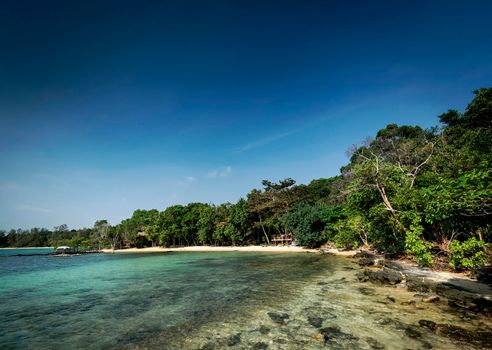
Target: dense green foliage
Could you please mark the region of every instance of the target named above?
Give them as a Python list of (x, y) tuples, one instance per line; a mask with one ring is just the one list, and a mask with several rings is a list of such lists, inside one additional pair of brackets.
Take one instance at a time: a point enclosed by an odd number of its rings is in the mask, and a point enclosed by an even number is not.
[(295, 238), (300, 245), (312, 248), (318, 247), (326, 241), (325, 222), (325, 214), (326, 206), (319, 204), (312, 205), (303, 203), (297, 206), (291, 211), (284, 215), (282, 222), (284, 227), (288, 232), (292, 232)]
[(453, 269), (470, 269), (479, 267), (485, 264), (485, 254), (484, 249), (487, 244), (483, 241), (478, 240), (474, 237), (473, 237), (463, 242), (455, 241), (451, 242), (450, 248), (451, 254), (451, 260), (450, 264)]
[(350, 163), (343, 167), (339, 176), (314, 180), (308, 185), (297, 184), (290, 178), (275, 182), (264, 180), (262, 189), (254, 189), (238, 202), (217, 205), (198, 203), (171, 206), (162, 211), (154, 210), (136, 210), (131, 217), (114, 226), (103, 220), (98, 220), (92, 229), (68, 230), (66, 225), (57, 226), (53, 231), (35, 228), (28, 231), (14, 230), (0, 234), (0, 246), (40, 246), (65, 244), (84, 247), (140, 247), (154, 245), (174, 246), (203, 244), (214, 245), (270, 244), (275, 235), (293, 235), (297, 244), (308, 247), (317, 247), (327, 242), (346, 248), (372, 246), (380, 251), (410, 254), (423, 265), (446, 261), (454, 269), (475, 268), (486, 263), (488, 245), (492, 240), (492, 87), (475, 91), (475, 96), (463, 113), (451, 110), (439, 116), (441, 126), (427, 129), (416, 126), (399, 126), (391, 123), (379, 131), (374, 138), (352, 148)]

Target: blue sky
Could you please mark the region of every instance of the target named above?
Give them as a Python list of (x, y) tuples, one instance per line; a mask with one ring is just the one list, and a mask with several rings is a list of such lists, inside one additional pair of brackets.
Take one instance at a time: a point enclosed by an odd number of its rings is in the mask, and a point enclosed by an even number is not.
[(346, 149), (389, 123), (435, 125), (439, 114), (450, 108), (463, 110), (477, 88), (492, 85), (492, 3), (488, 1), (255, 1), (183, 1), (148, 1), (85, 1), (75, 5), (65, 1), (4, 1), (0, 10), (0, 185), (0, 229), (67, 224), (72, 228), (91, 226), (95, 220), (105, 218), (115, 224), (138, 208), (161, 210), (170, 205), (196, 201), (216, 203), (237, 200), (265, 179), (278, 180), (289, 176), (304, 184), (315, 178), (334, 176), (347, 161)]

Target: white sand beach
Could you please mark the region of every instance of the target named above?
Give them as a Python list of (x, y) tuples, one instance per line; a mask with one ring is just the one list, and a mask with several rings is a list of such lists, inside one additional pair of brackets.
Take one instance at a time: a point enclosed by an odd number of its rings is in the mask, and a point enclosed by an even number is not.
[(320, 251), (317, 249), (310, 249), (294, 246), (189, 246), (187, 247), (172, 248), (160, 247), (133, 248), (117, 250), (105, 249), (101, 250), (105, 253), (123, 253), (168, 252), (223, 252), (232, 251), (255, 252), (283, 252), (290, 253), (299, 252), (316, 253)]

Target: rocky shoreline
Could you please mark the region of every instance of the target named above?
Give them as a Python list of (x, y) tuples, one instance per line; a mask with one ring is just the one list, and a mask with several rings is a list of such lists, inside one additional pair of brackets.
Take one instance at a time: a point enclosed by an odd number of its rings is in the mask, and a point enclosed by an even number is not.
[[(435, 303), (451, 309), (462, 314), (463, 321), (473, 318), (484, 317), (488, 318), (492, 317), (492, 286), (464, 277), (459, 277), (455, 274), (450, 274), (443, 272), (436, 272), (429, 269), (420, 267), (414, 263), (406, 261), (389, 260), (380, 255), (365, 251), (361, 251), (353, 256), (357, 261), (362, 270), (356, 274), (358, 279), (361, 283), (369, 283), (392, 286), (396, 288), (404, 288), (415, 293), (415, 300), (406, 301), (406, 305), (414, 304), (417, 310), (422, 303)], [(431, 331), (438, 335), (445, 336), (460, 342), (467, 342), (481, 348), (492, 348), (492, 330), (476, 331), (470, 331), (460, 326), (449, 324), (440, 324), (423, 318), (419, 323), (420, 327)]]

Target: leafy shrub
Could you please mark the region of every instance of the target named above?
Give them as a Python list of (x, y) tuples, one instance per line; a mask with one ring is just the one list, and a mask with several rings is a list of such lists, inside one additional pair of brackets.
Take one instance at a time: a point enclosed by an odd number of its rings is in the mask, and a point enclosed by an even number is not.
[(350, 248), (356, 248), (362, 245), (368, 245), (368, 237), (370, 226), (361, 215), (352, 214), (343, 220), (339, 220), (335, 227), (336, 233), (332, 239), (337, 247)]
[(431, 243), (425, 241), (422, 237), (423, 229), (421, 225), (417, 224), (411, 224), (411, 230), (406, 233), (405, 240), (405, 248), (407, 253), (412, 254), (419, 263), (427, 266), (432, 264), (433, 260), (433, 256), (431, 252), (432, 247)]
[(484, 249), (487, 244), (483, 241), (478, 240), (474, 237), (473, 237), (463, 242), (453, 241), (450, 246), (451, 256), (451, 260), (450, 265), (454, 270), (463, 269), (474, 269), (483, 266), (485, 263), (486, 258)]
[(318, 247), (328, 239), (325, 230), (325, 220), (324, 216), (326, 208), (325, 206), (319, 204), (315, 205), (301, 204), (296, 207), (290, 212), (283, 216), (282, 220), (284, 228), (288, 231), (292, 232), (297, 242), (302, 246), (313, 248)]

